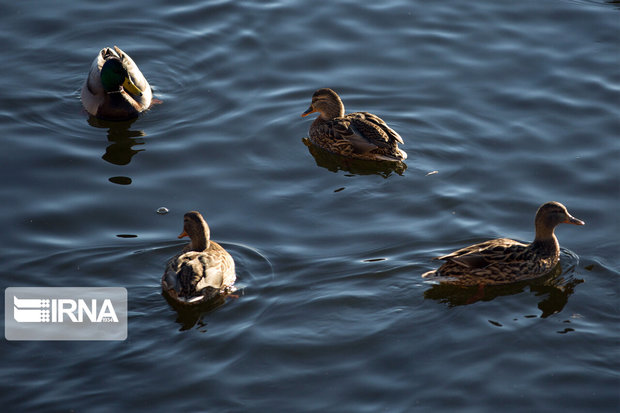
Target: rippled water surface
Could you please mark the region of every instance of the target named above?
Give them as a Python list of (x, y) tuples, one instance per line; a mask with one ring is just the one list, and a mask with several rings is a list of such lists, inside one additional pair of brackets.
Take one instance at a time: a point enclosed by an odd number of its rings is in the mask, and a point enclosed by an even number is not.
[[(508, 2), (484, 1), (429, 2), (396, 0), (378, 2), (224, 1), (117, 1), (19, 1), (0, 4), (2, 55), (0, 118), (2, 149), (0, 198), (3, 286), (124, 286), (129, 293), (129, 337), (123, 342), (42, 342), (1, 340), (0, 399), (3, 411), (209, 411), (258, 412), (344, 411), (357, 412), (462, 411), (617, 411), (620, 407), (619, 287), (620, 115), (620, 7), (617, 2), (560, 0)], [(586, 226), (560, 226), (556, 232), (562, 246), (561, 268), (540, 280), (478, 292), (425, 283), (419, 276), (437, 265), (431, 258), (472, 243), (503, 236), (531, 241), (537, 206), (551, 200), (562, 202)], [(175, 311), (160, 293), (160, 278), (167, 259), (179, 251), (183, 212), (199, 209), (211, 225), (212, 237), (230, 251), (238, 266), (238, 297), (199, 311)], [(319, 86), (337, 90), (349, 111), (367, 110), (379, 115), (403, 136), (409, 157), (405, 168), (373, 167), (318, 152), (304, 143), (311, 120), (299, 117)], [(134, 122), (113, 123), (90, 120), (80, 105), (79, 90), (93, 58), (103, 46), (118, 45), (135, 59), (162, 102)]]

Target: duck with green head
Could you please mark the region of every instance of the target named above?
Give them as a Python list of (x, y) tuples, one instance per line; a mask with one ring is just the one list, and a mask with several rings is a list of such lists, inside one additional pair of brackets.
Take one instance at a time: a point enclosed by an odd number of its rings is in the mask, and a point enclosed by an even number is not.
[(536, 278), (548, 273), (557, 265), (560, 255), (559, 244), (554, 232), (556, 226), (563, 223), (583, 226), (584, 222), (570, 215), (565, 206), (557, 202), (547, 202), (538, 209), (535, 219), (536, 234), (533, 243), (527, 244), (505, 238), (496, 239), (469, 246), (435, 259), (446, 261), (439, 269), (427, 272), (422, 277), (431, 280), (458, 285), (487, 285), (504, 284)]
[(98, 118), (108, 120), (128, 120), (136, 117), (150, 107), (152, 102), (152, 89), (132, 58), (115, 45), (114, 48), (107, 47), (101, 50), (93, 62), (88, 76), (81, 90), (81, 99), (84, 107), (88, 113)]

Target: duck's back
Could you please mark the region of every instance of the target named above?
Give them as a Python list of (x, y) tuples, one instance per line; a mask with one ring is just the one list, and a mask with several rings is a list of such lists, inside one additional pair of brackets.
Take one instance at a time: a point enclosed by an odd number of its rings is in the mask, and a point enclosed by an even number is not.
[(192, 251), (182, 253), (172, 258), (168, 263), (162, 279), (162, 284), (165, 289), (173, 289), (180, 297), (187, 297), (201, 294), (206, 290), (215, 293), (233, 285), (236, 278), (234, 261), (231, 255), (214, 241), (210, 241), (209, 249), (200, 252)]
[(553, 252), (535, 248), (530, 244), (525, 244), (511, 239), (504, 238), (487, 241), (467, 247), (437, 258), (446, 261), (439, 269), (425, 273), (423, 277), (429, 279), (465, 285), (490, 284), (504, 284), (538, 277), (547, 273), (557, 264), (558, 254)]
[(403, 143), (402, 137), (377, 116), (367, 112), (355, 112), (326, 121), (320, 118), (315, 119), (310, 129), (310, 138), (315, 144), (335, 153), (345, 156), (361, 159), (398, 161), (406, 159), (407, 154), (398, 148), (397, 143)]
[(399, 143), (404, 144), (404, 143), (400, 135), (386, 124), (380, 117), (368, 112), (355, 112), (345, 116), (350, 120), (352, 128), (357, 130), (369, 140), (383, 146)]

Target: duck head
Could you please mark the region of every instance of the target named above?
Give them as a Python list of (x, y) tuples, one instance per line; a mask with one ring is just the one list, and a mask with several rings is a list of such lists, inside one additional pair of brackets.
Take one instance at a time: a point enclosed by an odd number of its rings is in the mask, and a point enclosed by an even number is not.
[(184, 219), (183, 232), (178, 237), (179, 239), (188, 236), (190, 239), (190, 243), (185, 248), (186, 251), (205, 251), (209, 246), (210, 231), (206, 222), (200, 213), (196, 211), (190, 211), (184, 215)]
[(134, 83), (131, 79), (126, 68), (118, 57), (109, 57), (102, 66), (100, 75), (102, 84), (104, 89), (107, 93), (113, 93), (121, 91), (121, 87), (129, 93), (136, 96), (142, 96), (142, 91)]
[(576, 225), (585, 225), (585, 222), (574, 217), (568, 212), (565, 206), (558, 202), (548, 202), (539, 207), (535, 218), (536, 236), (537, 240), (550, 238), (554, 236), (554, 230), (557, 225), (564, 223)]
[(304, 117), (315, 112), (319, 112), (322, 119), (326, 120), (330, 120), (336, 117), (343, 117), (345, 113), (343, 104), (336, 92), (328, 88), (322, 88), (315, 91), (312, 97), (312, 101), (310, 107), (300, 116)]

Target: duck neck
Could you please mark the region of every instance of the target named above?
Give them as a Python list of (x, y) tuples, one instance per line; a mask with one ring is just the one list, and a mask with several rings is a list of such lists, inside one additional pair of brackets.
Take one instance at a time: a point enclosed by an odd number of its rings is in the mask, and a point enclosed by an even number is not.
[(345, 111), (344, 106), (341, 101), (331, 103), (327, 106), (325, 108), (320, 114), (318, 118), (324, 121), (328, 121), (338, 117), (342, 117), (345, 115)]
[(209, 228), (203, 225), (203, 229), (204, 230), (192, 235), (189, 246), (189, 250), (193, 251), (197, 251), (199, 252), (207, 250), (209, 248), (210, 242), (209, 240), (210, 236)]
[(554, 228), (543, 227), (541, 228), (537, 228), (536, 232), (536, 236), (534, 240), (531, 245), (532, 248), (534, 248), (550, 252), (551, 253), (559, 253), (559, 244), (557, 239), (554, 233)]

